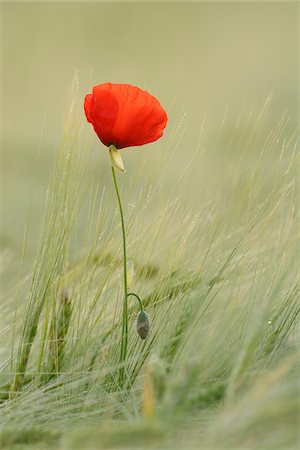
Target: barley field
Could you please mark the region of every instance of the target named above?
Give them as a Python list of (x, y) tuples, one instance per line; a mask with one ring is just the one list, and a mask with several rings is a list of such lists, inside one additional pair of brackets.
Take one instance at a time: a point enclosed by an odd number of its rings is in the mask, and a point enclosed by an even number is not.
[[(6, 2), (1, 3), (2, 38), (1, 177), (0, 427), (0, 448), (18, 450), (174, 449), (179, 450), (298, 450), (300, 445), (299, 338), (299, 233), (299, 188), (297, 35), (299, 4), (289, 2)], [(129, 289), (139, 295), (151, 323), (148, 338), (141, 340), (135, 328), (140, 305), (133, 296), (128, 298), (128, 345), (122, 354), (124, 320), (123, 297), (123, 253), (120, 217), (107, 149), (99, 140), (84, 116), (83, 101), (94, 85), (107, 82), (136, 84), (157, 97), (167, 112), (168, 123), (162, 138), (148, 145), (121, 150), (126, 172), (117, 174), (127, 233), (127, 269)]]

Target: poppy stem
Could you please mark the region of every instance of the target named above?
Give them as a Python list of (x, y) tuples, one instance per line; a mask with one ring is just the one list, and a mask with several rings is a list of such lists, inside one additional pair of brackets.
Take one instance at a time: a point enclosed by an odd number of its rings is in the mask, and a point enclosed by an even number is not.
[(127, 297), (132, 296), (134, 296), (138, 301), (140, 306), (141, 312), (143, 311), (143, 307), (142, 302), (139, 296), (136, 294), (132, 292), (130, 293), (129, 294), (128, 292)]
[(128, 310), (127, 299), (128, 295), (127, 276), (127, 265), (126, 242), (126, 237), (124, 217), (121, 199), (119, 191), (118, 186), (116, 175), (114, 167), (111, 167), (112, 171), (113, 178), (119, 209), (121, 220), (122, 233), (123, 245), (123, 261), (124, 283), (124, 298), (122, 320), (122, 335), (121, 342), (120, 363), (121, 365), (119, 375), (119, 382), (122, 387), (124, 380), (124, 375), (125, 371), (124, 364), (126, 360), (127, 349), (128, 339)]

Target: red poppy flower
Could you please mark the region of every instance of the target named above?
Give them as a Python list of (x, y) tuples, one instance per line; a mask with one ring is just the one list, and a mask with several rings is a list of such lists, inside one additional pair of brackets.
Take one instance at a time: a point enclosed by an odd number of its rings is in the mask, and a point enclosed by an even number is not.
[(85, 113), (88, 121), (93, 125), (94, 129), (102, 143), (108, 147), (113, 144), (118, 150), (126, 147), (143, 145), (157, 140), (163, 135), (163, 131), (167, 123), (167, 115), (157, 99), (147, 92), (137, 87), (126, 84), (119, 84), (105, 83), (94, 87), (92, 94), (88, 94), (85, 98), (84, 105)]

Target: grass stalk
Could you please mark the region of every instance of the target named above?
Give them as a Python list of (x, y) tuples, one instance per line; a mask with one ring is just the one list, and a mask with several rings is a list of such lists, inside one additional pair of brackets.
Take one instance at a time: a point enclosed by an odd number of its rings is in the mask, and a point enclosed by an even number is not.
[(71, 304), (67, 290), (64, 288), (61, 294), (61, 299), (58, 310), (54, 315), (52, 321), (50, 328), (48, 358), (48, 366), (43, 381), (48, 382), (60, 373), (62, 368), (65, 344), (70, 323), (72, 311)]

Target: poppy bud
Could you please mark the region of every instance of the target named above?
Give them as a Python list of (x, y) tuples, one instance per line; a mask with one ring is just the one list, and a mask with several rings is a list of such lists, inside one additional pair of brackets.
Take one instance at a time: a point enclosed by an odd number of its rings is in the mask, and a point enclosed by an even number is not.
[(110, 145), (109, 149), (109, 153), (112, 166), (116, 169), (121, 172), (125, 172), (125, 170), (122, 159), (120, 154), (114, 145)]
[(137, 319), (137, 331), (142, 340), (143, 340), (148, 336), (150, 329), (150, 325), (148, 315), (144, 312), (146, 311), (141, 311), (138, 316)]

